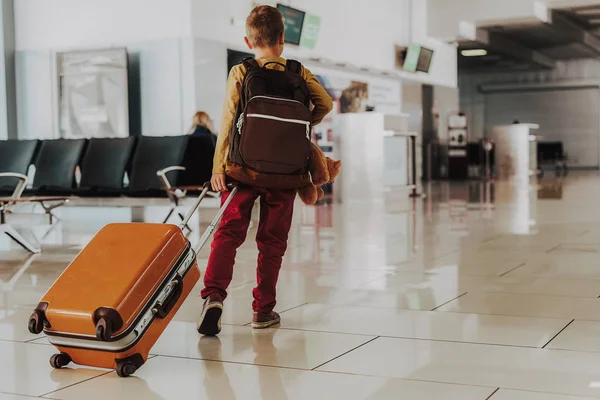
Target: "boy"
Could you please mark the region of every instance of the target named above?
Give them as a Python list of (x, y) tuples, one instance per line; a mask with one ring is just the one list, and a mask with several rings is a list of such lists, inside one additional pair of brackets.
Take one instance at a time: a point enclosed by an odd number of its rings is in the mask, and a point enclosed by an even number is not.
[[(215, 335), (220, 333), (223, 302), (227, 295), (226, 291), (232, 279), (236, 252), (245, 240), (255, 200), (260, 197), (260, 220), (256, 237), (259, 253), (257, 269), (257, 285), (253, 292), (253, 314), (252, 327), (260, 330), (280, 323), (280, 316), (273, 310), (276, 304), (276, 286), (283, 257), (287, 248), (287, 240), (292, 221), (293, 207), (297, 190), (265, 189), (244, 186), (240, 189), (223, 216), (219, 228), (215, 233), (204, 281), (205, 287), (200, 294), (205, 300), (201, 317), (196, 329), (203, 335)], [(281, 57), (284, 46), (284, 29), (283, 16), (276, 8), (269, 6), (256, 6), (247, 18), (245, 43), (249, 49), (254, 50), (256, 59), (260, 66), (270, 63), (266, 68), (281, 68), (277, 63), (285, 65), (287, 61)], [(240, 97), (240, 92), (246, 68), (241, 64), (231, 69), (227, 84), (227, 92), (215, 154), (211, 183), (214, 190), (223, 192), (222, 202), (228, 197), (225, 173), (230, 134)], [(331, 98), (309, 70), (302, 68), (301, 75), (307, 84), (314, 107), (312, 113), (312, 124), (316, 125), (330, 112), (333, 106)]]

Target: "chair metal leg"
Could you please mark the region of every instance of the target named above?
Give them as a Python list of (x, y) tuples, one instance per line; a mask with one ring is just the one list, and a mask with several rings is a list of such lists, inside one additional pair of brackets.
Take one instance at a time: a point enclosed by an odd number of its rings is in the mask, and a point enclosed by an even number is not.
[(164, 218), (163, 223), (163, 224), (166, 223), (175, 211), (175, 207), (172, 207), (166, 217)]
[(3, 225), (2, 230), (12, 239), (24, 248), (30, 252), (36, 254), (40, 253), (41, 251), (40, 247), (37, 247), (29, 242), (19, 233), (10, 225)]
[(52, 225), (54, 222), (54, 220), (59, 221), (60, 219), (57, 215), (53, 213), (53, 210), (64, 205), (64, 204), (68, 202), (69, 201), (64, 201), (66, 202), (61, 202), (57, 204), (50, 205), (46, 205), (46, 204), (42, 202), (40, 203), (43, 208), (45, 212), (49, 217), (49, 223)]
[(42, 240), (47, 238), (57, 227), (61, 224), (59, 220), (57, 223), (51, 224), (50, 228), (46, 232), (42, 237)]

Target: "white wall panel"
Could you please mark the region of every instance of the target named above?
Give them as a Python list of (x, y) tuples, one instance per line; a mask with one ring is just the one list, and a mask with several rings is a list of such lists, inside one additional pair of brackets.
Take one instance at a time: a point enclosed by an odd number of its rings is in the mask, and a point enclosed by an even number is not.
[(600, 90), (596, 88), (584, 89), (548, 90), (527, 92), (492, 93), (485, 96), (486, 128), (489, 133), (494, 125), (509, 125), (516, 119), (523, 123), (532, 123), (539, 124), (540, 128), (534, 134), (542, 136), (541, 141), (562, 141), (569, 158), (569, 164), (582, 167), (599, 167), (600, 119), (599, 115), (600, 105)]
[(16, 0), (15, 10), (16, 50), (63, 49), (80, 48), (90, 46), (104, 46), (114, 43), (145, 41), (156, 39), (191, 36), (190, 0)]

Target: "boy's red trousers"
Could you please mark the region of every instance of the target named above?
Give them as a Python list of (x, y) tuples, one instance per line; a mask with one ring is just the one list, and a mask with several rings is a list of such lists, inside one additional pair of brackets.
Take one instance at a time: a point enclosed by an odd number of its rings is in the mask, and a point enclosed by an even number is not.
[[(276, 305), (276, 286), (283, 257), (287, 248), (288, 233), (291, 227), (296, 190), (278, 190), (247, 187), (241, 187), (224, 213), (217, 231), (215, 232), (208, 263), (204, 278), (205, 287), (200, 294), (205, 298), (214, 293), (226, 297), (226, 291), (232, 279), (236, 252), (246, 239), (247, 232), (251, 218), (252, 209), (256, 199), (260, 196), (260, 220), (256, 237), (259, 252), (257, 268), (257, 285), (253, 291), (253, 311), (269, 314)], [(229, 197), (229, 191), (222, 194), (222, 203)]]

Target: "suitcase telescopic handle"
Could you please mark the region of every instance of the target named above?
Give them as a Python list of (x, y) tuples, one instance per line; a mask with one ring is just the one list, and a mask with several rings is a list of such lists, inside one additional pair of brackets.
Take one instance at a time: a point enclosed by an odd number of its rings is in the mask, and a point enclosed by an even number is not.
[(217, 225), (219, 224), (220, 220), (224, 213), (236, 194), (239, 188), (236, 184), (228, 185), (229, 191), (228, 195), (222, 204), (219, 210), (211, 223), (204, 232), (193, 249), (196, 255), (198, 254), (208, 239), (216, 229)]
[[(205, 183), (204, 183), (202, 192), (199, 196), (195, 201), (193, 205), (188, 212), (180, 226), (182, 230), (187, 226), (190, 220), (200, 205), (200, 204), (209, 192), (213, 191), (210, 181)], [(230, 191), (234, 190), (237, 185), (229, 183), (227, 186)]]

